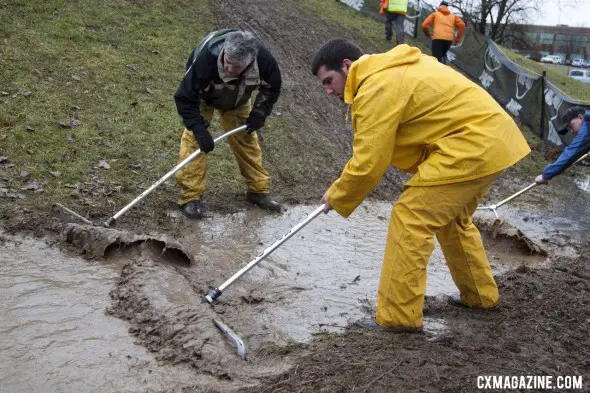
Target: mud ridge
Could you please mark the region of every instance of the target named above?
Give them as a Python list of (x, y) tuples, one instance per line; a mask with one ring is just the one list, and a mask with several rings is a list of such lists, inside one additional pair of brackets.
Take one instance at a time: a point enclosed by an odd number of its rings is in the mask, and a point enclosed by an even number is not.
[(542, 256), (548, 256), (548, 252), (546, 248), (534, 241), (513, 225), (506, 221), (498, 219), (492, 220), (474, 216), (473, 221), (484, 237), (488, 237), (497, 242), (502, 242), (506, 243), (508, 247), (512, 248), (522, 253), (535, 254)]
[(184, 246), (174, 239), (166, 235), (139, 235), (126, 231), (102, 227), (74, 224), (70, 223), (59, 227), (58, 230), (66, 242), (76, 247), (89, 257), (100, 257), (104, 258), (118, 248), (128, 248), (132, 249), (139, 246), (144, 243), (148, 243), (154, 254), (171, 262), (188, 265), (194, 263), (194, 259), (191, 253), (186, 250)]

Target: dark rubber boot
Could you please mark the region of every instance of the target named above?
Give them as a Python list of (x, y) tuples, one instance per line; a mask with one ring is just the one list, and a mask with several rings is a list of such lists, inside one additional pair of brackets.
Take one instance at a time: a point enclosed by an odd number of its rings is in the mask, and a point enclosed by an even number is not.
[(269, 210), (275, 212), (281, 212), (281, 205), (275, 201), (270, 198), (269, 194), (263, 193), (256, 193), (248, 192), (247, 197), (248, 201), (263, 209)]
[(497, 308), (498, 308), (498, 304), (495, 305), (489, 308), (472, 307), (465, 304), (461, 301), (461, 299), (460, 294), (452, 294), (454, 295), (449, 295), (447, 299), (448, 304), (449, 304), (455, 307), (461, 308), (465, 308), (477, 310), (493, 310)]
[(202, 205), (200, 200), (193, 200), (181, 206), (180, 207), (181, 210), (184, 216), (190, 219), (200, 219), (203, 217), (202, 210)]

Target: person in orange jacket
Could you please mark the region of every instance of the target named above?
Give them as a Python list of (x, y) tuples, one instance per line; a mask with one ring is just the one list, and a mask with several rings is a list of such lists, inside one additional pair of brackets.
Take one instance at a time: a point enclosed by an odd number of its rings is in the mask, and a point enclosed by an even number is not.
[[(442, 1), (437, 11), (428, 16), (423, 22), (422, 27), (424, 33), (426, 37), (431, 38), (430, 30), (430, 26), (433, 25), (432, 43), (431, 46), (432, 56), (436, 57), (438, 61), (444, 64), (448, 62), (446, 55), (453, 42), (459, 43), (463, 36), (465, 24), (460, 18), (452, 13), (448, 8), (448, 2)], [(454, 37), (454, 29), (456, 25), (458, 34)]]
[(404, 43), (405, 35), (404, 25), (405, 17), (407, 12), (408, 0), (381, 0), (380, 5), (380, 14), (385, 16), (385, 39), (390, 42), (392, 38), (392, 23), (395, 27), (397, 45)]

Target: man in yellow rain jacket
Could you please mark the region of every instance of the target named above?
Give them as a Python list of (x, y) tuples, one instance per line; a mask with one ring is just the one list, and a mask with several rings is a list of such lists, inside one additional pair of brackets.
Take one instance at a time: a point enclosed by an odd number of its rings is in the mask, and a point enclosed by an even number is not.
[(354, 132), (353, 154), (339, 178), (329, 187), (322, 200), (326, 205), (326, 212), (332, 209), (347, 218), (377, 185), (388, 168), (394, 166), (413, 175), (392, 210), (378, 293), (376, 317), (359, 321), (360, 325), (397, 330), (422, 330), (427, 263), (433, 250), (435, 234), (441, 246), (453, 279), (461, 294), (449, 297), (451, 304), (474, 308), (488, 309), (496, 306), (499, 300), (498, 290), (488, 262), (479, 232), (472, 222), (471, 217), (487, 189), (502, 170), (516, 163), (530, 152), (528, 145), (515, 123), (487, 92), (456, 71), (421, 53), (419, 49), (402, 44), (386, 53), (365, 56), (354, 43), (343, 40), (331, 40), (317, 52), (311, 70), (320, 80), (328, 95), (336, 95), (351, 107)]

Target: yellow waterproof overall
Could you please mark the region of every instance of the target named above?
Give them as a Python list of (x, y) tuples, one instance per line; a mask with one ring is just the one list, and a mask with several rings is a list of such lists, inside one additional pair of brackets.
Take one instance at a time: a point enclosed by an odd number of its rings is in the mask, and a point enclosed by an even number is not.
[(426, 282), (426, 267), (434, 246), (434, 235), (438, 238), (454, 281), (460, 291), (464, 303), (472, 307), (490, 308), (498, 302), (498, 293), (478, 230), (470, 219), (487, 189), (500, 172), (517, 162), (530, 152), (529, 146), (515, 123), (487, 92), (454, 70), (421, 53), (419, 49), (403, 44), (386, 53), (364, 56), (352, 63), (347, 77), (344, 100), (351, 105), (352, 123), (354, 129), (353, 154), (340, 176), (327, 191), (326, 196), (332, 207), (342, 216), (348, 217), (377, 185), (389, 167), (393, 166), (413, 175), (393, 209), (378, 292), (376, 322), (385, 326), (421, 327), (423, 322), (422, 312)]
[[(244, 131), (230, 135), (227, 139), (235, 156), (242, 175), (245, 179), (249, 191), (255, 193), (269, 193), (269, 175), (262, 165), (262, 157), (256, 131), (249, 135)], [(206, 154), (201, 154), (176, 173), (176, 179), (181, 189), (178, 204), (182, 205), (192, 200), (200, 200), (206, 189)], [(244, 125), (251, 109), (251, 100), (245, 104), (233, 110), (222, 111), (206, 104), (201, 101), (200, 112), (204, 119), (210, 123), (215, 109), (220, 112), (223, 131), (228, 131)], [(182, 161), (199, 147), (192, 131), (185, 129), (181, 138), (178, 163)]]
[(385, 326), (395, 326), (422, 327), (423, 318), (424, 293), (426, 288), (427, 266), (434, 247), (434, 235), (436, 235), (442, 249), (454, 282), (460, 291), (462, 303), (473, 307), (486, 308), (492, 307), (498, 303), (499, 295), (478, 230), (472, 222), (471, 218), (483, 196), (499, 173), (464, 182), (432, 186), (411, 186), (406, 188), (394, 206), (392, 211), (378, 292), (376, 322)]

